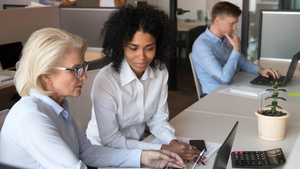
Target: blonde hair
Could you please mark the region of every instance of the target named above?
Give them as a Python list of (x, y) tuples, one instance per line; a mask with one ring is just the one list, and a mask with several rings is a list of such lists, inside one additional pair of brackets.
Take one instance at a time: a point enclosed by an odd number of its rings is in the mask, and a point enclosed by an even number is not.
[(63, 30), (52, 28), (44, 28), (34, 32), (30, 37), (23, 48), (21, 60), (15, 76), (15, 85), (18, 92), (21, 96), (29, 96), (29, 92), (31, 88), (33, 88), (43, 95), (50, 95), (52, 92), (45, 90), (45, 83), (41, 75), (46, 74), (50, 74), (55, 71), (55, 67), (59, 66), (59, 65), (65, 54), (71, 51), (75, 50), (79, 50), (84, 54), (87, 48), (86, 40), (82, 38), (69, 33)]

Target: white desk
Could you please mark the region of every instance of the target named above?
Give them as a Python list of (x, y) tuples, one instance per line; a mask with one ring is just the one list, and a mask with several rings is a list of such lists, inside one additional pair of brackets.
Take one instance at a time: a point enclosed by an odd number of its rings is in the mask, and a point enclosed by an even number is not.
[(211, 21), (201, 21), (197, 20), (194, 22), (187, 22), (184, 20), (177, 20), (177, 30), (180, 31), (190, 31), (190, 30), (195, 28), (199, 26), (206, 26), (211, 23), (209, 22)]
[[(296, 124), (287, 124), (287, 129), (284, 141), (275, 142), (271, 142), (265, 141), (259, 138), (258, 133), (257, 124), (257, 120), (245, 117), (237, 117), (219, 114), (196, 112), (185, 110), (169, 122), (175, 128), (176, 132), (176, 136), (198, 139), (202, 139), (206, 141), (212, 142), (223, 143), (237, 120), (239, 124), (238, 128), (233, 145), (232, 151), (254, 151), (252, 150), (262, 151), (275, 148), (282, 148), (283, 151), (287, 160), (286, 165), (290, 161), (294, 163), (296, 159), (289, 158), (292, 151), (298, 158), (300, 154), (298, 150), (298, 152), (293, 152), (293, 147), (298, 145), (300, 142), (299, 138), (300, 126)], [(214, 153), (208, 160), (205, 166), (201, 166), (196, 168), (203, 169), (212, 169), (216, 153)], [(232, 169), (231, 156), (228, 163), (227, 169)], [(152, 135), (145, 139), (145, 141), (152, 141), (155, 137)], [(192, 168), (192, 164), (186, 163), (188, 169)], [(280, 169), (286, 166), (284, 165), (276, 168)]]
[[(0, 90), (3, 89), (13, 86), (14, 86), (14, 81), (12, 80), (11, 80), (4, 82), (0, 83)], [(15, 73), (13, 72), (6, 71), (2, 71), (2, 69), (1, 67), (0, 74), (0, 75), (9, 76), (13, 77)]]
[[(284, 140), (276, 142), (271, 142), (260, 139), (258, 135), (257, 119), (253, 112), (258, 108), (258, 100), (219, 93), (217, 91), (227, 88), (233, 85), (238, 86), (243, 85), (264, 88), (270, 88), (262, 86), (252, 85), (249, 82), (257, 76), (255, 75), (244, 72), (239, 72), (234, 78), (229, 86), (221, 86), (211, 93), (198, 101), (171, 120), (170, 119), (170, 124), (175, 128), (176, 136), (198, 139), (202, 139), (211, 142), (223, 143), (236, 121), (239, 121), (239, 125), (233, 145), (232, 151), (263, 151), (276, 148), (282, 148), (283, 151), (287, 160), (285, 165), (277, 167), (277, 169), (290, 169), (299, 168), (300, 142), (300, 106), (299, 108), (300, 98), (296, 97), (290, 97), (286, 96), (287, 102), (280, 102), (280, 105), (291, 113), (291, 117), (288, 118), (288, 121)], [(280, 71), (281, 74), (285, 74), (290, 63), (267, 61), (261, 60), (256, 62), (263, 67), (273, 67)], [(285, 95), (289, 92), (295, 92), (300, 93), (300, 89), (299, 85), (300, 79), (300, 73), (299, 69), (300, 65), (298, 65), (294, 78), (284, 87), (288, 91)], [(216, 154), (215, 152), (208, 160), (207, 165), (196, 167), (200, 169), (212, 169)], [(231, 157), (230, 156), (227, 169), (232, 169)], [(153, 134), (144, 140), (147, 141), (152, 141), (154, 138)], [(187, 164), (188, 169), (192, 168), (192, 164), (188, 163)], [(270, 102), (268, 99), (266, 102)]]
[[(246, 117), (256, 119), (256, 114), (255, 116), (254, 111), (258, 109), (259, 105), (259, 100), (243, 97), (220, 93), (217, 91), (227, 88), (231, 86), (241, 86), (241, 85), (254, 87), (258, 88), (267, 89), (271, 87), (250, 84), (249, 82), (256, 77), (256, 75), (244, 72), (239, 72), (233, 79), (229, 86), (223, 85), (218, 88), (206, 96), (202, 99), (198, 101), (191, 106), (187, 108), (187, 110), (197, 112), (206, 112), (224, 114), (240, 117)], [(283, 88), (287, 90), (287, 92), (280, 92), (279, 96), (282, 96), (288, 100), (286, 101), (278, 100), (278, 104), (284, 109), (290, 112), (292, 116), (287, 119), (287, 122), (292, 123), (296, 123), (300, 125), (300, 97), (287, 96), (288, 93), (300, 93), (300, 73), (299, 69), (300, 65), (299, 63), (294, 76)], [(280, 71), (281, 74), (286, 74), (290, 62), (283, 62), (261, 60), (257, 62), (259, 66), (266, 67), (272, 67)], [(262, 108), (271, 103), (271, 100), (263, 100)]]

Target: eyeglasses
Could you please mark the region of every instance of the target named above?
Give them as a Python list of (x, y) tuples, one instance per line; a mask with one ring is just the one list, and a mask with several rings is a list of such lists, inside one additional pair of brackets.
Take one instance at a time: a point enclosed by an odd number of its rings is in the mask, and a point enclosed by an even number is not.
[(82, 77), (84, 71), (86, 73), (88, 69), (89, 63), (90, 62), (84, 62), (83, 67), (78, 68), (74, 69), (61, 67), (56, 67), (57, 69), (62, 70), (67, 70), (74, 71), (75, 73), (76, 78), (79, 79)]

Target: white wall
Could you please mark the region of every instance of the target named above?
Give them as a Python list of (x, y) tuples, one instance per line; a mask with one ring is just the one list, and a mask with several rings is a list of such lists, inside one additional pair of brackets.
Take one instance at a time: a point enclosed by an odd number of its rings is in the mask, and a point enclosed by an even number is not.
[(39, 2), (39, 0), (0, 0), (0, 7), (1, 11), (3, 8), (3, 4), (7, 4), (22, 5), (28, 5), (32, 2), (31, 1), (35, 2)]

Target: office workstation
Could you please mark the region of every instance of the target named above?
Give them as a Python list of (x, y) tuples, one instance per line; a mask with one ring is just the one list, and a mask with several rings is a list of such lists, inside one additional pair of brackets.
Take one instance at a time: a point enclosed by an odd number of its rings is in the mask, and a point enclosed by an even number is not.
[[(246, 97), (233, 95), (229, 93), (221, 93), (222, 90), (229, 88), (233, 86), (247, 86), (264, 89), (269, 89), (271, 86), (267, 86), (253, 85), (249, 82), (254, 79), (257, 75), (252, 74), (244, 72), (239, 72), (233, 79), (229, 86), (227, 85), (223, 85), (209, 94), (203, 99), (200, 100), (194, 104), (187, 108), (187, 110), (192, 111), (212, 112), (215, 113), (226, 114), (236, 116), (243, 116), (251, 118), (256, 118), (254, 111), (258, 109), (260, 100), (258, 99), (254, 99), (250, 97)], [(295, 123), (299, 124), (300, 120), (300, 116), (298, 112), (300, 97), (288, 96), (289, 93), (299, 93), (299, 87), (300, 73), (299, 69), (300, 67), (299, 63), (295, 71), (295, 75), (283, 88), (287, 90), (287, 92), (283, 92), (280, 94), (288, 100), (286, 101), (279, 101), (279, 103), (283, 108), (292, 113), (293, 118), (287, 118), (288, 122)], [(257, 60), (256, 63), (263, 67), (269, 66), (278, 68), (279, 72), (283, 75), (285, 75), (287, 71), (291, 61), (279, 61), (261, 60)], [(263, 100), (262, 107), (264, 107), (269, 103)], [(219, 103), (216, 107), (215, 103)]]
[[(89, 69), (91, 70), (100, 68), (109, 63), (100, 58), (103, 57), (100, 46), (102, 44), (99, 38), (103, 23), (114, 9), (112, 8), (104, 8), (106, 9), (98, 8), (75, 8), (68, 12), (68, 7), (63, 8), (55, 7), (38, 7), (36, 8), (22, 8), (14, 9), (0, 10), (0, 16), (4, 24), (1, 26), (0, 35), (0, 44), (3, 45), (13, 43), (20, 42), (21, 46), (25, 44), (29, 37), (34, 31), (47, 27), (60, 28), (81, 36), (87, 39), (90, 46), (85, 54), (86, 60), (91, 63)], [(15, 91), (13, 79), (0, 83), (0, 92), (2, 104), (1, 103), (0, 109), (10, 108), (15, 103), (9, 99)], [(3, 70), (1, 65), (0, 70), (0, 75), (5, 76), (14, 77), (15, 71)], [(74, 9), (82, 16), (90, 18), (89, 20), (82, 18), (80, 21), (74, 13)], [(81, 28), (86, 28), (91, 27), (94, 29), (89, 31)], [(5, 53), (11, 54), (14, 51), (6, 51)], [(76, 17), (76, 23), (71, 21)], [(5, 57), (2, 54), (1, 57)]]
[[(176, 131), (176, 136), (192, 139), (203, 139), (209, 142), (223, 143), (235, 122), (239, 120), (239, 126), (231, 152), (236, 151), (263, 151), (277, 148), (281, 148), (286, 158), (286, 164), (275, 168), (298, 168), (297, 157), (299, 154), (297, 149), (300, 145), (300, 132), (299, 127), (300, 123), (299, 108), (299, 84), (300, 69), (299, 62), (292, 78), (283, 88), (288, 92), (280, 92), (281, 96), (287, 99), (287, 101), (279, 101), (280, 105), (291, 113), (291, 117), (287, 118), (286, 134), (283, 140), (275, 142), (266, 141), (259, 138), (257, 118), (254, 113), (260, 106), (260, 99), (241, 95), (236, 95), (225, 90), (235, 86), (246, 86), (265, 90), (270, 88), (270, 86), (251, 85), (250, 83), (257, 75), (244, 72), (240, 72), (234, 76), (229, 85), (222, 85), (186, 109), (181, 113), (170, 121)], [(279, 71), (280, 75), (286, 75), (288, 69), (291, 63), (292, 58), (299, 50), (296, 43), (289, 44), (291, 38), (278, 42), (267, 38), (281, 31), (277, 31), (277, 27), (271, 26), (267, 24), (270, 18), (265, 18), (264, 21), (265, 26), (264, 30), (269, 34), (260, 34), (262, 40), (259, 47), (263, 52), (259, 59), (254, 62), (261, 67), (271, 67)], [(294, 36), (298, 35), (299, 30), (294, 30), (295, 26), (290, 23), (297, 21), (290, 16), (297, 18), (298, 13), (284, 13), (274, 10), (272, 12), (276, 14), (274, 17), (280, 13), (286, 16), (283, 22), (290, 22), (288, 28), (292, 33), (288, 36)], [(208, 161), (205, 166), (200, 166), (199, 168), (213, 168), (216, 153), (208, 159)], [(265, 101), (266, 95), (261, 103), (263, 108), (271, 101)], [(233, 168), (230, 156), (227, 166), (227, 168)], [(155, 138), (151, 136), (144, 140), (152, 142)], [(188, 168), (193, 167), (189, 163)], [(273, 43), (268, 43), (269, 39)], [(273, 21), (277, 20), (272, 18)], [(278, 48), (275, 47), (279, 44)]]
[[(298, 110), (299, 97), (287, 96), (287, 102), (280, 102), (280, 104), (292, 114), (288, 120), (286, 136), (284, 140), (279, 142), (269, 142), (261, 140), (258, 136), (257, 129), (257, 121), (254, 112), (258, 107), (259, 103), (258, 99), (243, 97), (218, 92), (232, 86), (247, 86), (258, 87), (266, 90), (269, 87), (257, 86), (252, 86), (249, 82), (257, 76), (255, 75), (243, 72), (239, 72), (233, 79), (229, 86), (222, 86), (217, 89), (205, 97), (183, 111), (177, 116), (170, 121), (170, 123), (176, 130), (176, 136), (198, 139), (203, 139), (206, 141), (221, 143), (223, 142), (236, 121), (240, 122), (233, 146), (232, 151), (247, 150), (266, 150), (276, 148), (282, 148), (287, 159), (286, 165), (277, 168), (290, 168), (295, 167), (296, 161), (295, 157), (300, 154), (295, 149), (300, 146), (299, 125), (300, 115), (294, 110)], [(285, 74), (289, 65), (289, 61), (273, 61), (260, 59), (254, 63), (264, 67), (276, 67), (281, 74)], [(283, 88), (287, 88), (287, 93), (299, 93), (299, 71), (299, 63), (295, 73), (295, 77)], [(90, 48), (86, 54), (86, 61), (94, 62), (102, 58), (100, 49), (96, 48)], [(204, 166), (196, 167), (199, 168), (212, 168), (216, 153), (208, 159), (208, 163)], [(0, 89), (14, 86), (13, 82), (11, 81), (0, 85)], [(6, 75), (14, 75), (10, 72), (0, 72)], [(180, 22), (178, 25), (178, 31), (187, 31), (189, 28), (187, 30), (179, 28)], [(155, 138), (151, 136), (144, 141), (150, 141)], [(231, 168), (231, 161), (229, 160), (227, 168)], [(188, 24), (181, 23), (184, 27), (188, 27)], [(188, 168), (192, 167), (191, 163), (187, 163)], [(267, 104), (265, 101), (263, 107)], [(67, 12), (69, 8), (65, 8)], [(60, 23), (60, 27), (64, 24)]]
[[(254, 79), (257, 75), (244, 72), (240, 72), (235, 76), (230, 85), (224, 85), (218, 88), (186, 109), (181, 113), (170, 121), (170, 123), (176, 130), (176, 136), (192, 139), (202, 139), (209, 142), (223, 143), (235, 122), (240, 121), (231, 152), (232, 151), (263, 151), (276, 148), (282, 148), (284, 154), (287, 160), (285, 164), (275, 168), (289, 168), (297, 167), (297, 157), (299, 153), (295, 147), (300, 146), (300, 125), (299, 104), (300, 98), (286, 95), (289, 93), (299, 92), (300, 73), (299, 69), (300, 65), (298, 64), (294, 77), (283, 87), (288, 91), (284, 93), (280, 93), (288, 100), (286, 102), (282, 101), (280, 105), (291, 113), (291, 117), (287, 118), (287, 124), (285, 137), (282, 141), (272, 142), (263, 140), (259, 138), (257, 122), (257, 117), (253, 112), (259, 108), (259, 99), (251, 98), (239, 95), (234, 95), (226, 93), (220, 93), (219, 91), (235, 86), (247, 86), (265, 89), (270, 88), (267, 86), (259, 86), (250, 84), (250, 81)], [(280, 61), (258, 60), (256, 63), (261, 66), (276, 66), (280, 67), (279, 71), (283, 74), (287, 71), (290, 61)], [(198, 167), (209, 169), (213, 167), (214, 160), (216, 153), (209, 158), (205, 166)], [(232, 168), (231, 158), (230, 156), (227, 166), (227, 168)], [(145, 141), (152, 141), (156, 138), (151, 135)], [(263, 106), (264, 108), (268, 101), (263, 101)], [(187, 168), (191, 168), (192, 164), (187, 164)]]

